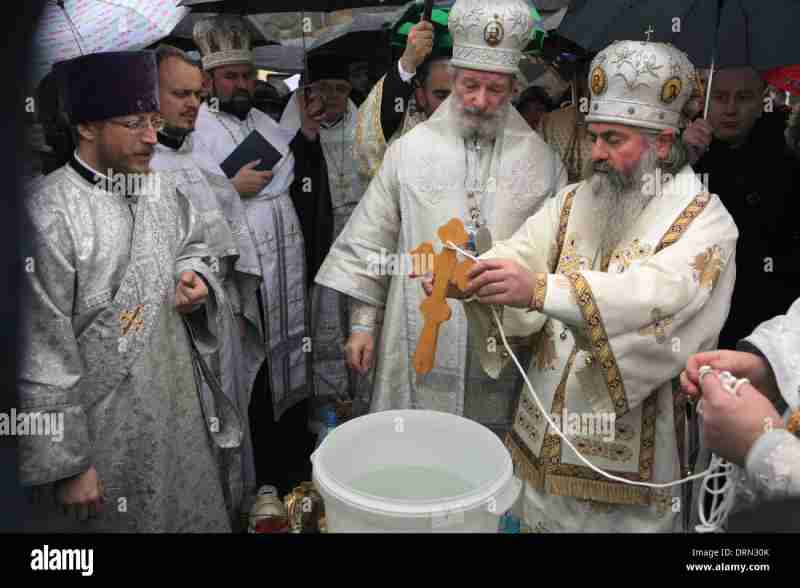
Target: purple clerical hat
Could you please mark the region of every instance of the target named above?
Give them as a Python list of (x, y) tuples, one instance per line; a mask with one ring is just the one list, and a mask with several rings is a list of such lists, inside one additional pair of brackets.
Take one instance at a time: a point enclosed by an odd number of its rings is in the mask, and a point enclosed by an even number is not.
[(104, 120), (119, 116), (155, 112), (159, 110), (158, 68), (154, 51), (125, 51), (96, 53), (54, 64), (54, 69), (63, 93), (66, 111), (72, 124)]

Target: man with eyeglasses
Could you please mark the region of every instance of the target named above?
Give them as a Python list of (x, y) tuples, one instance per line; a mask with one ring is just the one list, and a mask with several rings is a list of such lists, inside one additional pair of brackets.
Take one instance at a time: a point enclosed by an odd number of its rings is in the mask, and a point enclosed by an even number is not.
[[(246, 424), (254, 373), (247, 374), (245, 357), (264, 355), (264, 348), (259, 339), (259, 311), (256, 293), (261, 281), (261, 272), (253, 238), (248, 230), (245, 210), (236, 188), (213, 161), (206, 161), (203, 168), (195, 160), (208, 155), (197, 151), (194, 140), (196, 119), (202, 101), (203, 75), (200, 65), (179, 49), (163, 44), (156, 52), (159, 69), (159, 86), (161, 113), (164, 118), (164, 128), (159, 132), (151, 167), (155, 170), (169, 174), (196, 208), (206, 229), (206, 242), (210, 251), (213, 274), (209, 277), (218, 310), (216, 324), (212, 325), (219, 338), (218, 350), (209, 354), (225, 394), (237, 406), (245, 423), (241, 454), (234, 455), (227, 473), (236, 491), (232, 497), (232, 508), (237, 511), (255, 491), (255, 469), (250, 432)], [(207, 173), (208, 168), (215, 169), (217, 173)]]
[(283, 496), (300, 482), (310, 480), (311, 467), (309, 458), (314, 446), (314, 439), (307, 427), (308, 404), (307, 361), (309, 341), (307, 337), (304, 241), (300, 223), (289, 193), (294, 179), (295, 158), (289, 147), (295, 133), (282, 128), (266, 114), (253, 107), (255, 88), (255, 69), (249, 30), (241, 17), (225, 15), (197, 22), (194, 31), (194, 39), (201, 52), (203, 68), (212, 78), (212, 96), (199, 109), (193, 139), (195, 143), (195, 161), (209, 174), (221, 174), (219, 167), (252, 132), (256, 131), (280, 153), (281, 157), (271, 170), (257, 171), (258, 159), (246, 164), (230, 179), (241, 197), (246, 212), (247, 228), (255, 245), (259, 272), (265, 278), (255, 290), (257, 310), (245, 311), (246, 315), (257, 317), (259, 348), (245, 344), (241, 366), (245, 381), (253, 382), (249, 409), (257, 483), (274, 485)]
[(350, 312), (346, 296), (312, 282), (333, 241), (340, 233), (366, 188), (358, 174), (354, 151), (356, 132), (357, 107), (349, 97), (353, 87), (348, 80), (350, 59), (340, 55), (313, 54), (308, 56), (308, 76), (303, 87), (292, 96), (281, 118), (281, 126), (298, 132), (291, 145), (295, 156), (295, 183), (292, 188), (292, 198), (303, 228), (306, 247), (307, 285), (311, 299), (311, 334), (314, 344), (312, 352), (313, 388), (318, 407), (334, 399), (345, 402), (369, 395), (368, 382), (356, 373), (347, 371), (343, 346), (349, 327)]
[(219, 477), (218, 439), (211, 417), (227, 417), (216, 425), (236, 438), (240, 424), (215, 396), (214, 412), (201, 400), (196, 383), (190, 335), (211, 345), (215, 337), (206, 326), (214, 320), (215, 308), (207, 303), (210, 272), (202, 218), (168, 175), (150, 173), (150, 165), (160, 128), (157, 67), (153, 53), (143, 52), (96, 53), (56, 64), (55, 72), (63, 90), (66, 110), (79, 145), (68, 164), (31, 185), (26, 203), (34, 252), (23, 295), (26, 325), (19, 391), (20, 411), (48, 416), (59, 425), (51, 435), (20, 436), (21, 483), (33, 487), (36, 504), (32, 530), (92, 532), (229, 532), (231, 528), (226, 503), (226, 490)]

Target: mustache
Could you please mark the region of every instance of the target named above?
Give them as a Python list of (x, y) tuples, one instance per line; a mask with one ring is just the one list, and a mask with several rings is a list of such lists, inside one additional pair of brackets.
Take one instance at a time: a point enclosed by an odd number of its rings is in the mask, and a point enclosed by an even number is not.
[(463, 113), (470, 116), (483, 120), (488, 121), (493, 120), (498, 117), (498, 113), (490, 113), (484, 110), (477, 107), (463, 106)]
[(612, 168), (607, 161), (600, 161), (592, 163), (591, 168), (594, 173), (599, 173), (608, 174), (611, 172)]

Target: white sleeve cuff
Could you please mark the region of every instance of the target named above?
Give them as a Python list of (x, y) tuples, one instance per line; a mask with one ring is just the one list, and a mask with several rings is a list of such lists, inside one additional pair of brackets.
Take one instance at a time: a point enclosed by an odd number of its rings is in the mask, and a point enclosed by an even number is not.
[(416, 72), (410, 73), (406, 72), (402, 65), (402, 60), (398, 60), (398, 68), (399, 74), (403, 82), (408, 83), (412, 80)]

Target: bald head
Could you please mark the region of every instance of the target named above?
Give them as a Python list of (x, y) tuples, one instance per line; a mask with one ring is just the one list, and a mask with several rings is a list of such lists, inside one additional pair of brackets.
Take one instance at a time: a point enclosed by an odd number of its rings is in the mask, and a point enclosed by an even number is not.
[(715, 137), (722, 141), (733, 144), (741, 144), (746, 140), (763, 111), (763, 99), (767, 85), (752, 67), (738, 67), (736, 68), (726, 68), (715, 72), (710, 90), (711, 98), (709, 113), (709, 121), (713, 128)]

